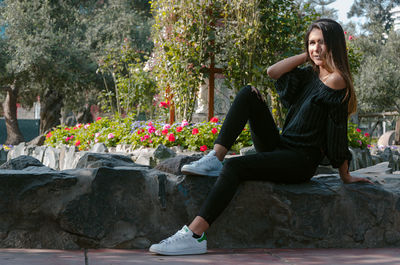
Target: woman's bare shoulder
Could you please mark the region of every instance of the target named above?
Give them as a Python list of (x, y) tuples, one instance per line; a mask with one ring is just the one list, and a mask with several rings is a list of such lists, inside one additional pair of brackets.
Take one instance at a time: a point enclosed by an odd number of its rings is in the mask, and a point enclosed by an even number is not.
[(344, 78), (338, 72), (334, 72), (330, 74), (328, 78), (324, 81), (325, 85), (335, 90), (341, 90), (345, 88), (346, 88), (346, 82)]

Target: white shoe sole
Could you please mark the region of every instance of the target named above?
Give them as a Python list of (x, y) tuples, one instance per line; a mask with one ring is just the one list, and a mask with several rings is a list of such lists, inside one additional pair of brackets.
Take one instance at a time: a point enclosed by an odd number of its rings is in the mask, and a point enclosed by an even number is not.
[(193, 168), (189, 166), (191, 165), (185, 165), (181, 168), (181, 172), (184, 174), (191, 175), (210, 176), (216, 177), (220, 175), (221, 170), (213, 171), (209, 171), (201, 170), (197, 168)]
[(170, 256), (177, 255), (190, 255), (203, 254), (207, 253), (207, 249), (200, 249), (196, 248), (192, 249), (187, 249), (176, 251), (171, 251), (159, 250), (151, 246), (149, 250), (150, 252), (162, 255), (172, 255)]

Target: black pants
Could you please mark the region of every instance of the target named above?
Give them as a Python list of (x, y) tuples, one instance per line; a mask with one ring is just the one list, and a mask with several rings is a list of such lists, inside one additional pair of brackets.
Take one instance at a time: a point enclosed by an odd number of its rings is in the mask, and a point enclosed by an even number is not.
[(277, 182), (284, 183), (301, 183), (309, 180), (313, 175), (320, 159), (319, 155), (314, 152), (307, 152), (286, 147), (281, 143), (278, 129), (266, 104), (261, 98), (258, 91), (253, 91), (250, 86), (245, 86), (237, 95), (226, 117), (218, 137), (215, 143), (223, 145), (229, 150), (243, 129), (246, 123), (249, 122), (253, 141), (257, 153), (252, 155), (236, 157), (226, 160), (221, 173), (209, 194), (198, 215), (202, 217), (207, 221), (210, 226), (220, 214), (227, 206), (235, 194), (240, 182), (247, 180), (256, 180)]

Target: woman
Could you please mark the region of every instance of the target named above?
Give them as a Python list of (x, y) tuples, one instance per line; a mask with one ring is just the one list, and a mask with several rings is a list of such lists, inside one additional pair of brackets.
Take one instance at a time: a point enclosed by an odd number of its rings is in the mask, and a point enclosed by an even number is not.
[[(189, 226), (185, 226), (174, 235), (150, 247), (151, 252), (167, 255), (201, 254), (207, 251), (205, 232), (213, 222), (226, 207), (234, 195), (240, 182), (246, 180), (260, 180), (284, 183), (299, 183), (307, 181), (312, 177), (321, 159), (326, 155), (334, 167), (339, 168), (340, 177), (344, 183), (371, 182), (365, 178), (354, 177), (349, 174), (348, 167), (351, 155), (348, 149), (347, 130), (348, 116), (356, 111), (356, 99), (348, 62), (344, 32), (339, 23), (329, 19), (321, 19), (310, 25), (305, 38), (306, 52), (280, 61), (268, 68), (267, 74), (276, 81), (276, 88), (284, 105), (288, 110), (285, 123), (280, 134), (266, 105), (257, 89), (247, 86), (238, 93), (227, 115), (212, 152), (198, 161), (182, 167), (182, 172), (191, 174), (219, 176), (200, 211)], [(243, 128), (248, 120), (257, 154), (232, 158), (226, 161), (223, 166), (221, 162)], [(312, 66), (301, 68), (297, 67), (309, 61)]]

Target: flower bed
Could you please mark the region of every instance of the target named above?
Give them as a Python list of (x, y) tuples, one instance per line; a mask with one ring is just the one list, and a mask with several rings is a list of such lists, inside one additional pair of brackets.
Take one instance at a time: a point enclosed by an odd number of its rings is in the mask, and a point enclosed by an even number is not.
[[(213, 147), (214, 142), (222, 125), (216, 116), (208, 122), (189, 124), (186, 120), (171, 125), (160, 122), (152, 121), (136, 121), (130, 117), (123, 118), (119, 117), (112, 118), (104, 117), (91, 124), (78, 124), (73, 127), (60, 126), (46, 135), (45, 144), (55, 147), (64, 144), (72, 146), (74, 145), (80, 150), (89, 150), (95, 143), (100, 142), (105, 143), (106, 146), (113, 147), (119, 144), (128, 144), (135, 148), (142, 146), (147, 147), (155, 147), (162, 144), (168, 147), (176, 146), (195, 151), (205, 151)], [(241, 148), (252, 145), (250, 133), (247, 125), (231, 149), (238, 152)]]
[[(216, 116), (208, 122), (190, 124), (185, 120), (181, 122), (170, 125), (162, 122), (152, 121), (136, 121), (131, 117), (117, 117), (111, 118), (105, 117), (99, 118), (93, 124), (78, 124), (73, 127), (59, 126), (55, 129), (47, 134), (45, 144), (55, 147), (64, 144), (72, 146), (74, 145), (80, 150), (89, 150), (95, 143), (100, 142), (104, 143), (109, 147), (114, 147), (118, 144), (130, 144), (133, 148), (146, 147), (156, 147), (160, 144), (170, 147), (175, 146), (180, 146), (185, 149), (196, 151), (205, 151), (211, 149), (222, 125)], [(370, 147), (370, 138), (368, 133), (364, 133), (352, 123), (349, 123), (348, 132), (349, 146), (356, 148), (365, 148)], [(251, 135), (248, 126), (244, 128), (231, 150), (238, 152), (241, 148), (252, 145)]]

